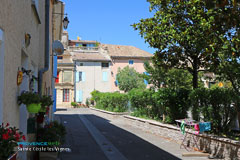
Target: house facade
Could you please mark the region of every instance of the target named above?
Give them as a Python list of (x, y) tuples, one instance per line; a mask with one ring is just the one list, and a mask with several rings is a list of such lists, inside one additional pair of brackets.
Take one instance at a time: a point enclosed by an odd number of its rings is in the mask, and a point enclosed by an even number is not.
[(56, 92), (57, 97), (56, 98), (57, 108), (63, 108), (70, 107), (72, 102), (74, 101), (74, 63), (73, 63), (71, 55), (69, 54), (66, 50), (62, 56), (58, 56), (58, 62), (57, 77), (55, 80), (55, 84)]
[[(58, 37), (53, 35), (54, 32), (53, 27), (61, 31), (62, 26), (62, 21), (55, 20), (53, 13), (56, 5), (63, 5), (62, 2), (54, 0), (24, 0), (20, 1), (6, 0), (1, 0), (0, 3), (0, 75), (0, 123), (7, 123), (20, 129), (26, 137), (29, 142), (33, 139), (32, 134), (27, 132), (28, 122), (28, 118), (36, 116), (33, 114), (28, 113), (25, 105), (17, 105), (17, 97), (24, 91), (32, 91), (47, 95), (52, 95), (54, 87), (53, 83), (53, 65), (54, 57), (51, 46), (53, 41)], [(23, 71), (23, 78), (21, 83), (17, 84), (17, 79), (19, 71)], [(27, 160), (27, 153), (22, 151), (19, 155), (19, 159)], [(52, 119), (52, 110), (50, 110), (49, 119)]]
[(118, 69), (122, 69), (127, 66), (134, 68), (137, 72), (142, 73), (146, 72), (145, 71), (144, 66), (144, 62), (149, 61), (153, 55), (147, 52), (133, 46), (116, 45), (108, 44), (102, 44), (101, 46), (106, 52), (110, 58), (111, 60), (110, 67), (111, 73), (111, 77), (110, 81), (111, 85), (111, 92), (119, 91), (118, 84), (116, 78), (116, 74), (117, 76)]

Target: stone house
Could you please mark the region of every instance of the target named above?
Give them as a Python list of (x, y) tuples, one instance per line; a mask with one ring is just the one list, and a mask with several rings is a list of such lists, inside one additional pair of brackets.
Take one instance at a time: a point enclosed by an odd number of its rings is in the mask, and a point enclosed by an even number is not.
[(75, 40), (68, 40), (68, 32), (63, 32), (62, 42), (65, 48), (65, 52), (63, 56), (58, 56), (58, 76), (59, 78), (56, 83), (57, 95), (57, 107), (60, 108), (71, 107), (71, 102), (75, 101), (85, 104), (87, 99), (91, 97), (91, 91), (97, 90), (103, 92), (112, 92), (119, 91), (116, 81), (116, 75), (119, 68), (123, 68), (127, 66), (133, 67), (137, 72), (141, 73), (145, 72), (144, 65), (143, 65), (145, 61), (149, 61), (153, 55), (147, 52), (132, 46), (113, 45), (107, 44), (101, 44), (97, 41)]
[(150, 53), (140, 49), (133, 46), (116, 45), (108, 44), (102, 44), (101, 47), (105, 50), (106, 50), (107, 55), (110, 57), (111, 61), (110, 65), (111, 75), (111, 81), (110, 79), (111, 87), (111, 92), (119, 91), (119, 89), (117, 85), (116, 76), (119, 68), (122, 69), (127, 66), (132, 67), (138, 72), (140, 73), (144, 73), (145, 71), (144, 66), (144, 62), (146, 61), (150, 61), (150, 60), (153, 55), (154, 54), (150, 54)]
[[(62, 27), (62, 21), (53, 15), (54, 11), (61, 6), (59, 11), (63, 13), (63, 8), (64, 4), (60, 1), (54, 0), (23, 0), (19, 1), (15, 0), (1, 0), (0, 3), (0, 76), (0, 124), (3, 122), (8, 123), (12, 126), (16, 126), (25, 136), (26, 134), (27, 141), (31, 141), (31, 136), (27, 131), (28, 121), (26, 120), (30, 117), (34, 117), (34, 115), (27, 112), (25, 104), (20, 106), (17, 103), (17, 96), (21, 94), (22, 91), (29, 91), (29, 90), (43, 94), (49, 95), (53, 95), (54, 84), (53, 83), (53, 61), (54, 57), (52, 51), (52, 42), (60, 37), (61, 37)], [(17, 86), (17, 77), (18, 71), (24, 71), (22, 83)], [(27, 154), (23, 152), (19, 154), (19, 159), (27, 159)], [(49, 115), (49, 119), (52, 119), (52, 108)]]

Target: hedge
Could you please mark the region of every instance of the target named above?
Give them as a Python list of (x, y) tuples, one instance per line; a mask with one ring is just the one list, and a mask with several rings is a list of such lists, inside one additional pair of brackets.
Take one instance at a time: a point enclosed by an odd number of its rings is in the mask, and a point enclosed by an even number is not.
[(90, 94), (92, 94), (92, 101), (93, 99), (96, 103), (96, 108), (102, 109), (115, 112), (123, 112), (127, 111), (128, 107), (128, 98), (127, 94), (123, 94), (118, 92), (110, 93), (109, 92), (103, 93), (96, 91), (94, 91)]

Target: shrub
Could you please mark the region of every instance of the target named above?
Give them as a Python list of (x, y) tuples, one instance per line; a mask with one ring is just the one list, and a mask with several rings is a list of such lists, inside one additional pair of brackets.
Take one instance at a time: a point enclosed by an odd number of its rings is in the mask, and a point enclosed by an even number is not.
[(142, 117), (146, 117), (159, 120), (163, 118), (163, 121), (169, 123), (173, 123), (177, 119), (186, 118), (187, 116), (187, 111), (189, 108), (188, 98), (189, 90), (183, 89), (178, 89), (178, 90), (167, 88), (161, 88), (156, 92), (149, 90), (134, 89), (129, 92), (129, 99), (131, 103), (131, 106), (136, 109), (135, 110), (133, 115)]
[(72, 107), (76, 108), (78, 104), (75, 102), (71, 102), (71, 106), (74, 106)]
[(111, 93), (92, 92), (92, 99), (95, 100), (96, 104), (96, 108), (98, 108), (110, 111), (119, 112), (123, 112), (127, 110), (128, 98), (126, 94), (122, 94), (117, 92)]
[(236, 113), (235, 112), (235, 108), (233, 107), (233, 103), (237, 101), (237, 97), (235, 96), (234, 95), (234, 91), (230, 89), (225, 88), (221, 88), (203, 89), (199, 88), (201, 89), (194, 89), (190, 95), (192, 106), (199, 106), (198, 110), (194, 110), (198, 116), (198, 118), (201, 113), (204, 121), (210, 121), (212, 125), (212, 131), (215, 133), (227, 133), (230, 131), (231, 127), (231, 122), (236, 119), (235, 118)]
[(158, 106), (162, 113), (166, 116), (165, 119), (162, 119), (167, 123), (174, 123), (176, 119), (182, 119), (187, 117), (187, 112), (189, 108), (189, 100), (188, 98), (189, 94), (189, 90), (185, 89), (176, 89), (166, 88), (162, 88), (160, 89), (159, 89), (155, 96), (156, 105)]
[(133, 90), (129, 91), (128, 95), (131, 106), (133, 108), (134, 112), (134, 114), (132, 115), (139, 116), (143, 116), (152, 117), (153, 115), (151, 114), (152, 106), (152, 99), (151, 95), (154, 93), (147, 89), (143, 90), (144, 89), (131, 89)]

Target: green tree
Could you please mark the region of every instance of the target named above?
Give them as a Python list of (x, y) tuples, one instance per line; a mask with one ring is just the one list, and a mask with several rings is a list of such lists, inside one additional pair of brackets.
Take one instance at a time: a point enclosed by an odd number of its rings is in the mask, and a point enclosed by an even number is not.
[[(219, 62), (218, 54), (226, 38), (225, 34), (230, 26), (233, 25), (231, 20), (235, 21), (240, 18), (233, 17), (237, 15), (236, 10), (231, 9), (235, 6), (232, 1), (229, 1), (228, 5), (225, 5), (225, 1), (212, 0), (211, 2), (202, 0), (147, 0), (150, 4), (150, 11), (154, 13), (153, 18), (141, 19), (139, 23), (132, 24), (135, 30), (139, 30), (140, 34), (151, 47), (156, 48), (155, 58), (163, 67), (174, 67), (174, 68), (187, 70), (192, 76), (193, 89), (198, 87), (198, 73), (202, 71), (208, 71), (211, 66), (218, 66)], [(230, 13), (234, 13), (234, 16), (230, 15), (231, 19), (228, 20)]]
[[(148, 74), (149, 75), (143, 74), (144, 80), (145, 78), (148, 82), (149, 83), (154, 85), (152, 86), (156, 89), (158, 89), (161, 87), (167, 86), (168, 88), (177, 89), (181, 88), (190, 89), (192, 88), (192, 76), (188, 71), (181, 69), (170, 68), (168, 69), (159, 65), (154, 63), (154, 60), (152, 64), (148, 63), (150, 62), (145, 62), (144, 65), (145, 69)], [(199, 82), (201, 87), (203, 87), (203, 83), (201, 82)]]
[(127, 67), (125, 67), (121, 70), (119, 67), (117, 75), (118, 86), (119, 84), (119, 89), (125, 91), (123, 92), (127, 92), (134, 88), (142, 88), (142, 89), (146, 88), (146, 85), (144, 84), (144, 80), (141, 75), (141, 74), (137, 72), (134, 68), (130, 68), (128, 65)]

